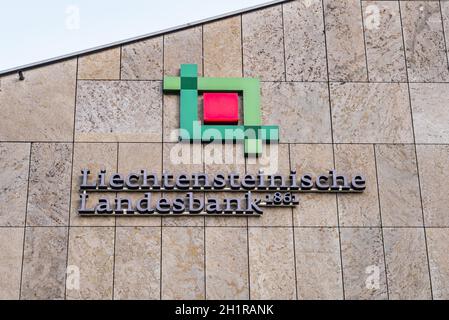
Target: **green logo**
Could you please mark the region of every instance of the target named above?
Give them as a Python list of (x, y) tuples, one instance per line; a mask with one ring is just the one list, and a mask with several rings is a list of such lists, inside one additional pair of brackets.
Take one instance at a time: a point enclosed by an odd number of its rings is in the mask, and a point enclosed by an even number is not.
[[(272, 126), (262, 125), (260, 105), (260, 80), (252, 78), (224, 78), (198, 77), (197, 64), (181, 64), (180, 77), (164, 76), (163, 89), (167, 92), (180, 92), (180, 126), (179, 141), (199, 141), (204, 142), (219, 141), (223, 142), (228, 141), (244, 141), (245, 156), (259, 156), (262, 152), (262, 143), (279, 142), (279, 126)], [(203, 95), (203, 118), (201, 122), (199, 116), (198, 99), (199, 95)], [(239, 96), (243, 101), (243, 120), (239, 116)]]

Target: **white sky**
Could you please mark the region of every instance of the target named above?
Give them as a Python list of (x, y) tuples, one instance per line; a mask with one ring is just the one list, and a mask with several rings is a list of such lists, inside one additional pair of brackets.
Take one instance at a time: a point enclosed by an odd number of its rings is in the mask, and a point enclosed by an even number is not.
[(130, 0), (51, 0), (0, 0), (0, 71), (86, 49), (180, 25), (202, 19), (268, 2), (269, 0)]

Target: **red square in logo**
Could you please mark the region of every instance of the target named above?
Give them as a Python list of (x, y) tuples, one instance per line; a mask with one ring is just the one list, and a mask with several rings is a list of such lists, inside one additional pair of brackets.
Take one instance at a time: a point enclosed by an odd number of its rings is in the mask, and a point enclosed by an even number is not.
[(236, 124), (238, 121), (238, 93), (203, 93), (203, 107), (204, 123), (207, 124), (215, 123), (222, 124)]

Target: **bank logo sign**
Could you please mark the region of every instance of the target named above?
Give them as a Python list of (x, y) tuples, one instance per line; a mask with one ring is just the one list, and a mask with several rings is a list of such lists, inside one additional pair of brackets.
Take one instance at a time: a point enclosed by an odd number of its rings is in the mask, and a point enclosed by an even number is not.
[[(107, 172), (103, 167), (95, 173), (86, 168), (81, 170), (79, 189), (79, 202), (78, 213), (82, 216), (183, 216), (187, 215), (206, 216), (224, 216), (257, 217), (262, 215), (266, 207), (293, 207), (299, 204), (299, 193), (362, 193), (366, 186), (365, 176), (358, 174), (350, 176), (339, 173), (334, 169), (326, 170), (321, 174), (301, 173), (291, 170), (288, 174), (266, 173), (262, 170), (251, 173), (230, 172), (226, 174), (221, 172), (171, 173), (164, 170), (161, 174), (149, 168), (141, 168), (129, 173)], [(258, 156), (262, 154), (262, 143), (279, 142), (279, 126), (262, 125), (260, 105), (260, 81), (252, 78), (218, 78), (198, 77), (197, 64), (182, 64), (179, 77), (170, 76), (164, 77), (163, 86), (165, 92), (173, 92), (180, 95), (180, 117), (179, 140), (191, 142), (202, 142), (219, 141), (243, 142), (246, 156)], [(202, 111), (202, 119), (200, 120), (199, 94), (203, 97)], [(223, 192), (222, 197), (216, 195)]]
[[(198, 69), (196, 64), (182, 64), (180, 70), (180, 76), (164, 76), (163, 87), (165, 92), (180, 93), (180, 121), (179, 140), (192, 142), (197, 141), (205, 142), (216, 141), (244, 141), (245, 156), (259, 156), (262, 152), (262, 143), (279, 142), (279, 127), (274, 125), (262, 125), (260, 103), (260, 80), (253, 78), (224, 78), (198, 77)], [(203, 95), (203, 103), (202, 122), (199, 118), (199, 108), (198, 99), (199, 95)], [(239, 94), (243, 99), (243, 120), (239, 115)]]

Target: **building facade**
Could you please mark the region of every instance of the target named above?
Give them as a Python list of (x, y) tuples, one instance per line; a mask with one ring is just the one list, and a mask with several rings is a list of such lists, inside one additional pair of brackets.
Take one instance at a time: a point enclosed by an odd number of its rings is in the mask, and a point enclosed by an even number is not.
[[(16, 72), (0, 75), (0, 299), (449, 299), (449, 290), (449, 152), (449, 67), (448, 63), (449, 1), (298, 0), (285, 2), (245, 12), (23, 70), (23, 81)], [(291, 170), (319, 174), (335, 168), (350, 175), (364, 173), (367, 188), (360, 194), (299, 193), (299, 205), (287, 208), (265, 208), (262, 217), (209, 216), (163, 217), (79, 216), (81, 170), (127, 173), (145, 168), (157, 173), (254, 173), (266, 166), (287, 176)], [(223, 153), (221, 164), (207, 161), (211, 150), (223, 150), (223, 144), (179, 143), (175, 132), (180, 126), (180, 96), (163, 92), (163, 77), (179, 75), (181, 64), (197, 64), (199, 77), (258, 78), (260, 82), (262, 124), (279, 126), (279, 144), (262, 144), (269, 157), (245, 158), (243, 144), (237, 143)], [(186, 147), (189, 161), (180, 163), (173, 160), (180, 145)], [(216, 192), (218, 198), (226, 196), (225, 192)]]

